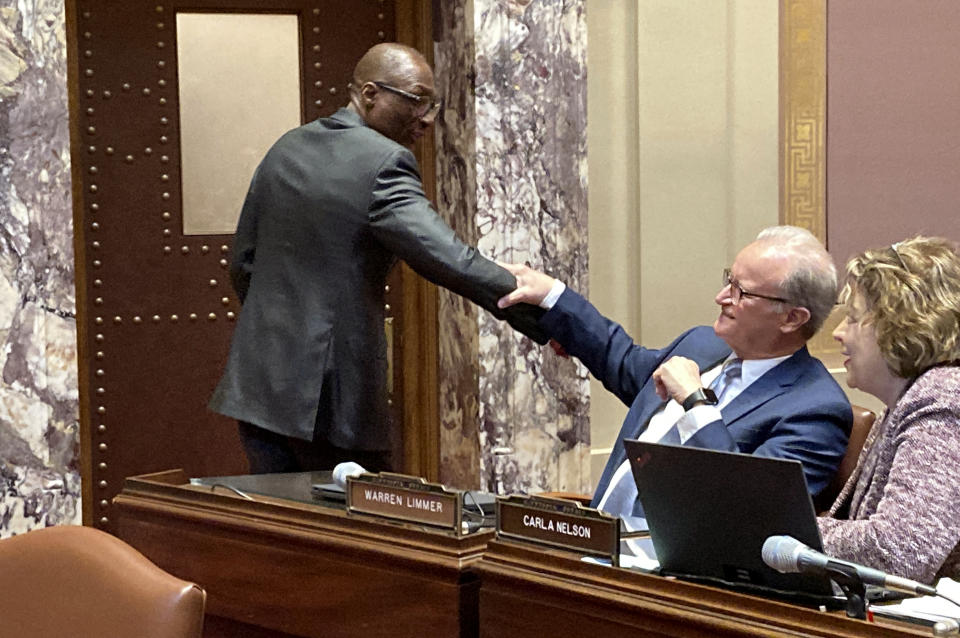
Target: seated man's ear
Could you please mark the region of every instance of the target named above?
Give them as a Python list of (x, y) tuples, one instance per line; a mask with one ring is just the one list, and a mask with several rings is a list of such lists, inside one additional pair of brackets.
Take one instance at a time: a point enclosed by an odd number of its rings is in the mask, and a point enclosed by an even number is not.
[(781, 323), (780, 329), (783, 334), (795, 332), (798, 330), (810, 320), (811, 314), (807, 308), (798, 306), (792, 306), (787, 310), (785, 318)]

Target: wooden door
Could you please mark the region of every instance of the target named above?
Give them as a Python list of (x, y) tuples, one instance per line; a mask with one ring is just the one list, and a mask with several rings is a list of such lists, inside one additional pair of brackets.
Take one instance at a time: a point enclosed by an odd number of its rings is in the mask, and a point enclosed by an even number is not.
[[(67, 3), (80, 380), (82, 480), (85, 523), (113, 530), (109, 506), (126, 476), (182, 467), (190, 477), (243, 473), (247, 469), (233, 421), (210, 412), (205, 406), (222, 372), (239, 304), (229, 282), (228, 269), (232, 239), (230, 232), (205, 233), (185, 232), (183, 149), (178, 56), (178, 16), (185, 14), (280, 14), (294, 17), (299, 60), (300, 122), (329, 114), (347, 103), (346, 88), (355, 62), (370, 45), (399, 38), (423, 50), (430, 45), (423, 17), (429, 15), (422, 2), (382, 0), (75, 0)], [(431, 425), (404, 408), (412, 389), (418, 391), (406, 366), (432, 364), (402, 347), (431, 341), (430, 322), (404, 316), (404, 309), (414, 313), (430, 306), (431, 289), (401, 269), (392, 275), (388, 297), (394, 338), (394, 408), (405, 427), (399, 446), (413, 450), (401, 467), (416, 474), (432, 463), (420, 453)]]

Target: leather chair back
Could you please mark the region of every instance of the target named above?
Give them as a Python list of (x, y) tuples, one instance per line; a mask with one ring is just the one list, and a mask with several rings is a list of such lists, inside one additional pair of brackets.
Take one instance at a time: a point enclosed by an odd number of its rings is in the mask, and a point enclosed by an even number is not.
[(206, 593), (197, 585), (177, 578), (162, 570), (137, 551), (116, 537), (90, 527), (62, 526), (35, 530), (0, 541), (0, 638), (33, 638), (63, 636), (74, 638), (200, 638), (202, 631)]
[(815, 498), (817, 512), (828, 511), (855, 468), (864, 443), (875, 421), (877, 415), (873, 411), (856, 405), (852, 405), (853, 415), (853, 423), (846, 452), (831, 483)]

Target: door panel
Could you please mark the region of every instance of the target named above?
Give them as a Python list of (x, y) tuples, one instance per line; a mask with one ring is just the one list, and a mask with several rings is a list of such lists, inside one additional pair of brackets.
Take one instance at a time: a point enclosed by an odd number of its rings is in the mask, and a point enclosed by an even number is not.
[[(295, 15), (299, 24), (301, 121), (329, 114), (346, 103), (346, 87), (355, 62), (372, 43), (395, 39), (395, 2), (379, 0), (249, 0), (176, 2), (132, 0), (78, 0), (68, 4), (76, 253), (84, 512), (84, 521), (112, 530), (109, 502), (126, 476), (179, 467), (192, 476), (243, 473), (246, 467), (233, 422), (207, 411), (206, 404), (223, 369), (239, 304), (228, 280), (231, 235), (184, 235), (180, 185), (182, 181), (176, 25), (178, 12), (283, 13)], [(400, 299), (403, 278), (397, 273), (391, 278), (391, 298)], [(239, 123), (235, 135), (258, 125), (253, 119)], [(395, 388), (403, 387), (401, 366), (396, 366)], [(401, 396), (395, 393), (393, 406), (402, 414)], [(394, 301), (392, 315), (404, 305)]]

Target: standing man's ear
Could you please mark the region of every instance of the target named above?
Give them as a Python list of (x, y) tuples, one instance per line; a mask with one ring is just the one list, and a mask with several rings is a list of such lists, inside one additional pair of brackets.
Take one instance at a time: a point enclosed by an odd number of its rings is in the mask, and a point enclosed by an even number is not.
[(377, 86), (371, 82), (366, 82), (360, 87), (359, 91), (361, 98), (365, 107), (369, 107), (373, 105), (378, 91)]

